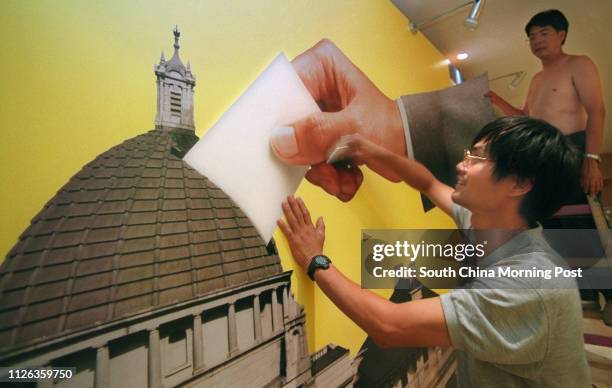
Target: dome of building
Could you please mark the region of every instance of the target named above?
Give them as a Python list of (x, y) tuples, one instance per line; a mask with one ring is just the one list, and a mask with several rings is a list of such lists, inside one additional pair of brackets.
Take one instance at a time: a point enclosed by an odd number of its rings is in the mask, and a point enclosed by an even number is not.
[(270, 252), (244, 213), (216, 186), (182, 161), (182, 156), (198, 139), (192, 130), (159, 128), (123, 142), (100, 155), (69, 180), (34, 218), (0, 267), (0, 352), (17, 349), (167, 306), (180, 304), (199, 297), (277, 274), (282, 272), (278, 257)]

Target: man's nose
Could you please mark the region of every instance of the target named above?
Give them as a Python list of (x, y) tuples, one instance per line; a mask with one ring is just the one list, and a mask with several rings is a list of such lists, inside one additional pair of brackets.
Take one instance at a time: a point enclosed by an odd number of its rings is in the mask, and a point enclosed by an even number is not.
[(467, 171), (466, 165), (464, 160), (462, 160), (458, 162), (456, 166), (457, 175), (460, 176), (465, 175)]

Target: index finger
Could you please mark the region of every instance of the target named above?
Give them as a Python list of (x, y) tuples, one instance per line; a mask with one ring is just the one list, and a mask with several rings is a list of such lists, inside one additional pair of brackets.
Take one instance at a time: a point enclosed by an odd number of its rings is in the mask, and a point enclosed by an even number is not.
[(311, 225), (312, 225), (312, 221), (310, 213), (308, 209), (302, 199), (298, 197), (297, 200), (300, 210), (301, 208), (302, 215), (306, 224)]
[(289, 204), (287, 200), (282, 202), (282, 206), (285, 217), (290, 228), (293, 232), (297, 227), (298, 225), (298, 221), (291, 206)]
[(297, 199), (290, 195), (289, 197), (288, 195), (288, 202), (291, 209), (295, 217), (297, 222), (300, 226), (306, 224), (306, 220), (302, 211), (302, 210), (299, 205)]

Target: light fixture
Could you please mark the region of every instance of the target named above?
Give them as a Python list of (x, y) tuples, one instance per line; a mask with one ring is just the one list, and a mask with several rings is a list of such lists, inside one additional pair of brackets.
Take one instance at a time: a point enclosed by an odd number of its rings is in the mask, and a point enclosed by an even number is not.
[(473, 30), (477, 28), (484, 1), (485, 0), (475, 0), (471, 8), (470, 12), (468, 16), (464, 22), (464, 26), (469, 29)]
[(518, 86), (526, 76), (526, 72), (522, 70), (521, 70), (519, 71), (518, 71), (506, 74), (490, 79), (489, 80), (490, 82), (510, 77), (513, 77), (509, 85), (508, 84), (508, 88), (513, 90), (517, 88)]
[(463, 78), (458, 68), (451, 64), (449, 64), (449, 74), (451, 79), (455, 85), (461, 84), (463, 82)]
[(459, 60), (463, 60), (467, 59), (469, 55), (467, 53), (463, 52), (461, 53), (460, 53), (455, 57)]
[(410, 31), (414, 34), (418, 31), (422, 30), (431, 24), (453, 13), (462, 8), (471, 4), (472, 5), (470, 12), (468, 16), (464, 22), (464, 26), (470, 29), (474, 29), (478, 26), (481, 13), (485, 0), (471, 0), (454, 8), (444, 12), (434, 17), (428, 19), (419, 23), (417, 23), (410, 21), (409, 26)]

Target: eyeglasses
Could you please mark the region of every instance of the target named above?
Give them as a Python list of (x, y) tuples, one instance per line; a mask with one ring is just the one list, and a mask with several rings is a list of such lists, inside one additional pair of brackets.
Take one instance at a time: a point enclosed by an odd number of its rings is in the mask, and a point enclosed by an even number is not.
[(528, 43), (532, 41), (534, 41), (538, 38), (546, 39), (550, 34), (551, 36), (552, 30), (548, 28), (544, 29), (537, 32), (531, 33), (528, 35), (528, 39), (525, 41)]
[(467, 168), (471, 167), (472, 163), (475, 161), (494, 161), (494, 160), (482, 156), (474, 155), (472, 154), (470, 150), (466, 149), (464, 149), (464, 156), (463, 161), (465, 168)]

